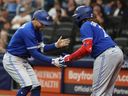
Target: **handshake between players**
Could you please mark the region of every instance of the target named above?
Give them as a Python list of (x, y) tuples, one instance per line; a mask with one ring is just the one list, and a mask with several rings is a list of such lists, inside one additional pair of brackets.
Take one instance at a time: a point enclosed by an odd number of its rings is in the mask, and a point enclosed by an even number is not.
[[(53, 59), (52, 60), (52, 64), (56, 66), (57, 67), (61, 67), (59, 68), (63, 67), (67, 67), (67, 65), (65, 65), (65, 61), (66, 63), (67, 61), (66, 57), (69, 55), (65, 55), (64, 57), (61, 56), (57, 58)], [(70, 43), (70, 39), (62, 39), (62, 35), (57, 41), (55, 44), (55, 45), (57, 48), (61, 48), (69, 45)]]

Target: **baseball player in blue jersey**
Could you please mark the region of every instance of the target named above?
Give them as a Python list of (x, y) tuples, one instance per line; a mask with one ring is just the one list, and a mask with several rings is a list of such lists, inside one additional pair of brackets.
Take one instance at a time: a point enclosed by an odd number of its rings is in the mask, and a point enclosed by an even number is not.
[(76, 22), (76, 23), (80, 28), (81, 39), (83, 43), (81, 47), (77, 50), (71, 54), (64, 57), (64, 62), (67, 62), (79, 59), (83, 57), (88, 54), (91, 54), (92, 57), (95, 58), (93, 70), (93, 76), (92, 95), (90, 96), (112, 96), (115, 81), (123, 63), (123, 54), (121, 50), (115, 43), (111, 38), (100, 25), (95, 22), (95, 16), (93, 16), (92, 9), (91, 7), (87, 6), (79, 6), (78, 9), (77, 7), (73, 16)]
[(52, 24), (49, 16), (47, 12), (43, 10), (37, 10), (33, 15), (33, 20), (24, 24), (15, 32), (8, 45), (7, 51), (4, 56), (3, 61), (3, 65), (5, 69), (15, 81), (19, 83), (21, 87), (17, 93), (17, 95), (15, 96), (27, 96), (27, 95), (31, 90), (31, 96), (40, 96), (41, 87), (38, 80), (36, 75), (34, 71), (30, 65), (27, 60), (27, 58), (32, 56), (34, 58), (39, 60), (43, 62), (47, 62), (52, 64), (58, 67), (62, 67), (65, 66), (60, 63), (60, 59), (58, 58), (53, 59), (49, 57), (42, 54), (41, 51), (47, 52), (48, 51), (59, 48), (69, 45), (70, 41), (69, 39), (65, 39), (59, 38), (57, 42), (53, 44), (51, 44), (45, 45), (42, 41), (42, 35), (40, 31), (40, 29)]

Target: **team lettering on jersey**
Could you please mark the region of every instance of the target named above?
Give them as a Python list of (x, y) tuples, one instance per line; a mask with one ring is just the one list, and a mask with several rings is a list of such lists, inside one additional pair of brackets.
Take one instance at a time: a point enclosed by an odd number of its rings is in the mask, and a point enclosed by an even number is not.
[(101, 26), (96, 23), (92, 21), (91, 24), (92, 26), (97, 27), (97, 26), (103, 31), (104, 35), (104, 37), (109, 37), (109, 36)]

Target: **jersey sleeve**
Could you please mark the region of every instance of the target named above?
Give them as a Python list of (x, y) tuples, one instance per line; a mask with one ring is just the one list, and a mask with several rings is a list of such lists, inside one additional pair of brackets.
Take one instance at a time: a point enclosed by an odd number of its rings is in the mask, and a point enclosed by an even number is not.
[(46, 52), (51, 51), (55, 49), (57, 49), (55, 45), (55, 43), (51, 44), (44, 44), (43, 42), (38, 46), (40, 46), (41, 52)]
[(28, 30), (22, 30), (22, 34), (21, 32), (22, 36), (21, 34), (23, 40), (25, 44), (27, 49), (35, 49), (39, 47), (37, 47), (38, 45), (38, 41), (37, 41), (35, 36), (33, 32), (31, 32)]
[(64, 61), (67, 62), (80, 59), (81, 58), (87, 55), (88, 53), (89, 55), (92, 51), (92, 45), (93, 43), (91, 39), (86, 39), (88, 40), (83, 41), (83, 45), (78, 49), (74, 52), (68, 56), (64, 58)]
[(46, 44), (44, 47), (44, 52), (52, 51), (53, 50), (57, 49), (55, 45), (55, 43), (51, 44)]
[[(26, 31), (22, 32), (23, 39), (25, 43), (27, 49), (31, 55), (33, 57), (38, 60), (42, 61), (43, 62), (51, 63), (52, 62), (52, 58), (49, 57), (42, 54), (38, 51), (38, 40), (37, 42), (35, 35), (34, 37), (34, 33), (33, 35), (32, 32), (27, 31), (25, 32)], [(27, 34), (27, 32), (28, 32), (28, 33)]]
[[(44, 38), (43, 36), (42, 37), (42, 39), (41, 43), (40, 42), (41, 48), (41, 52), (46, 52), (51, 51), (55, 49), (57, 49), (55, 45), (55, 43), (51, 44), (44, 44), (44, 42), (43, 43), (42, 41), (44, 41)], [(43, 34), (41, 35), (44, 35), (43, 32), (41, 33)]]
[(89, 39), (93, 39), (93, 32), (90, 24), (86, 23), (85, 24), (84, 23), (80, 29), (81, 40), (83, 41)]

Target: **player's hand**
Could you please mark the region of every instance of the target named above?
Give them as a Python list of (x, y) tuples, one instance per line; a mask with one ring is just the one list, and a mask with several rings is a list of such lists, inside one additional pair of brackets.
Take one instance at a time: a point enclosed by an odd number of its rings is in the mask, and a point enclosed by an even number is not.
[(58, 67), (67, 67), (67, 65), (64, 65), (64, 61), (62, 57), (60, 57), (58, 58), (52, 59), (52, 64)]
[(69, 53), (67, 56), (66, 54), (63, 58), (64, 62), (70, 62), (71, 61), (69, 57), (70, 57)]
[(60, 37), (55, 44), (56, 47), (59, 48), (64, 47), (69, 45), (70, 41), (70, 39), (62, 39), (62, 36), (60, 36)]

